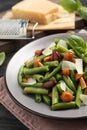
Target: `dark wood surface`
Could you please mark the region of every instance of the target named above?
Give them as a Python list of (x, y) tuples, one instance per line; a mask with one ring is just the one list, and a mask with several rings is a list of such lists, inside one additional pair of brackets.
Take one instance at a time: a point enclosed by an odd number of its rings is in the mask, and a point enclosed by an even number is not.
[[(0, 106), (0, 130), (30, 130), (27, 128), (14, 116), (3, 106), (2, 105), (1, 103)], [(22, 46), (26, 43), (21, 42), (21, 44), (19, 44), (20, 46), (17, 46), (18, 43), (15, 44), (16, 41), (14, 41), (14, 46), (12, 42), (5, 41), (5, 42), (0, 41), (0, 51), (5, 51), (6, 53), (6, 59), (3, 65), (3, 66), (0, 67), (0, 77), (5, 75), (5, 71), (8, 63), (11, 58), (15, 53), (21, 46), (22, 45)], [(20, 1), (21, 0), (0, 0), (0, 17), (3, 13), (4, 14), (5, 11), (11, 8), (11, 6)], [(10, 45), (10, 48), (7, 46)], [(14, 48), (15, 45), (15, 50)]]
[[(0, 130), (28, 130), (24, 125), (5, 108), (0, 104)], [(26, 41), (15, 41), (7, 42), (9, 41), (4, 42), (0, 41), (0, 51), (5, 51), (6, 53), (6, 59), (3, 65), (3, 66), (0, 67), (0, 77), (5, 75), (5, 71), (8, 63), (12, 57), (16, 52), (19, 49), (23, 46), (31, 41), (32, 40), (28, 40)], [(0, 0), (0, 12), (1, 12), (0, 14), (4, 13), (2, 12), (8, 10), (13, 5), (17, 2), (21, 0)], [(36, 39), (38, 39), (38, 38), (52, 34), (58, 33), (62, 33), (66, 32), (66, 30), (64, 31), (52, 31), (38, 32), (36, 36)], [(78, 18), (78, 20), (76, 22), (76, 29), (80, 29), (87, 26), (87, 23), (84, 21)], [(87, 0), (83, 0), (83, 3), (87, 5)], [(9, 49), (8, 45), (9, 43), (10, 47)], [(86, 120), (85, 118), (84, 120)]]

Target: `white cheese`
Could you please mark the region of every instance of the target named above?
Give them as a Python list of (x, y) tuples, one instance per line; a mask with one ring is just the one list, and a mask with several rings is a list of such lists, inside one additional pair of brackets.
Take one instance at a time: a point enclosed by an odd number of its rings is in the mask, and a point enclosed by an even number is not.
[(47, 24), (51, 22), (52, 21), (53, 21), (58, 18), (58, 15), (57, 14), (59, 9), (58, 8), (58, 4), (52, 2), (48, 0), (26, 0), (22, 1), (13, 6), (12, 9), (13, 17), (17, 19), (27, 19), (32, 21), (36, 21), (40, 24)]

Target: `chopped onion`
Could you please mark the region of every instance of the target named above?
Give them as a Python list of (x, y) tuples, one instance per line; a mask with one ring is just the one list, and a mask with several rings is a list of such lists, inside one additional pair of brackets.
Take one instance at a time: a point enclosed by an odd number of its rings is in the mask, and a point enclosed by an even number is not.
[(83, 74), (83, 60), (81, 59), (76, 59), (75, 65), (76, 63), (76, 69), (79, 74)]
[(55, 46), (55, 43), (53, 41), (49, 46), (42, 51), (42, 54), (46, 56), (52, 54), (52, 49), (51, 48)]
[(46, 56), (52, 54), (52, 50), (49, 48), (47, 48), (43, 50), (42, 53), (42, 54)]
[(83, 104), (87, 105), (87, 95), (83, 94), (80, 94), (80, 99), (83, 103)]
[(76, 69), (79, 74), (83, 74), (83, 60), (81, 59), (76, 59), (76, 62), (75, 63), (65, 60), (62, 61), (62, 70), (66, 68), (71, 70), (75, 70)]
[(65, 60), (63, 60), (62, 63), (62, 70), (67, 68), (67, 69), (71, 70), (75, 70), (76, 68), (75, 63)]
[(35, 84), (36, 82), (37, 81), (33, 78), (28, 78), (28, 79), (27, 83), (31, 85)]
[(66, 89), (66, 85), (65, 82), (61, 80), (60, 82), (60, 86), (63, 91), (67, 90)]
[(62, 46), (66, 48), (67, 48), (67, 46), (66, 41), (65, 41), (61, 39), (61, 41), (60, 39), (57, 45), (57, 47), (61, 45)]

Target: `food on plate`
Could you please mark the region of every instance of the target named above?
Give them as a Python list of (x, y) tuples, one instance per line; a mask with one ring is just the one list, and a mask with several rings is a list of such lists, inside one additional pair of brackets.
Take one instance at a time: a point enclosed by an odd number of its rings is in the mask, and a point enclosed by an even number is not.
[(25, 0), (23, 1), (22, 1), (13, 6), (12, 9), (13, 17), (19, 19), (26, 19), (30, 20), (34, 21), (33, 20), (38, 22), (40, 24), (47, 24), (54, 20), (58, 18), (57, 14), (59, 9), (58, 8), (58, 4), (52, 2), (48, 0)]
[(39, 105), (38, 103), (42, 102), (50, 106), (51, 110), (67, 109), (78, 108), (83, 104), (81, 103), (87, 104), (87, 100), (86, 102), (87, 96), (87, 45), (85, 40), (81, 37), (73, 34), (74, 35), (70, 35), (65, 39), (67, 40), (59, 39), (60, 38), (53, 39), (53, 41), (49, 46), (45, 48), (37, 49), (34, 53), (32, 59), (25, 61), (24, 60), (24, 64), (20, 66), (20, 68), (18, 72), (18, 81), (19, 85), (22, 87), (24, 95), (33, 95), (35, 98), (36, 103), (37, 101), (37, 105)]

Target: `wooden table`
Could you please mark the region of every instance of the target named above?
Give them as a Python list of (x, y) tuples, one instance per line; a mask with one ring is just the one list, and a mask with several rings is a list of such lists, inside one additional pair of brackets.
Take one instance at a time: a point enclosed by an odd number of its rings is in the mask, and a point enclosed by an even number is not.
[[(0, 104), (0, 130), (5, 130), (3, 129), (10, 130), (29, 130), (16, 118), (5, 108)], [(22, 41), (20, 39), (20, 41), (2, 42), (0, 40), (0, 51), (5, 51), (6, 53), (6, 59), (3, 65), (3, 66), (0, 67), (0, 77), (5, 75), (5, 73), (6, 67), (11, 58), (16, 52), (19, 49), (23, 46), (31, 41), (32, 40), (28, 40)], [(5, 11), (5, 10), (10, 8), (13, 4), (21, 0), (0, 0), (0, 11)], [(50, 35), (51, 34), (62, 33), (67, 32), (66, 30), (60, 31), (56, 30), (58, 31), (50, 31), (38, 32), (36, 35), (36, 39), (40, 38), (44, 36)], [(87, 26), (87, 23), (84, 21), (78, 18), (77, 17), (76, 24), (76, 29), (80, 29)], [(0, 15), (1, 15), (4, 13), (2, 12)], [(87, 4), (86, 0), (85, 0), (86, 4)]]

